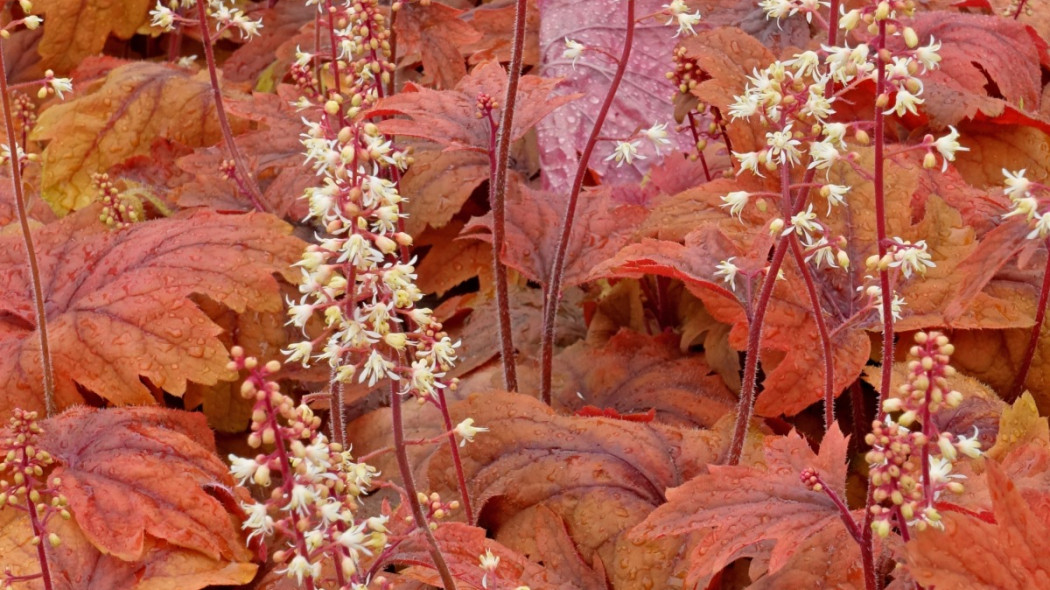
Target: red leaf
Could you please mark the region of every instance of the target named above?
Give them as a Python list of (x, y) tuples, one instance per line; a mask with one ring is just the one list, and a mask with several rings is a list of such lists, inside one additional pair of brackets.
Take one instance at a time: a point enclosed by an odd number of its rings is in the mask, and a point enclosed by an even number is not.
[[(537, 129), (545, 188), (566, 192), (575, 173), (578, 157), (592, 129), (616, 66), (602, 51), (614, 56), (621, 55), (625, 31), (625, 5), (615, 0), (542, 0), (540, 4), (540, 45), (543, 64), (541, 76), (565, 79), (557, 91), (559, 97), (581, 92), (585, 97), (543, 120)], [(628, 138), (638, 129), (661, 123), (673, 124), (673, 107), (668, 99), (675, 90), (665, 76), (667, 63), (651, 56), (669, 56), (675, 42), (673, 31), (659, 19), (649, 19), (636, 26), (634, 43), (627, 69), (601, 133), (603, 137)], [(600, 142), (588, 165), (610, 184), (636, 182), (655, 159), (652, 146), (645, 146), (642, 153), (649, 158), (632, 165), (619, 167), (602, 159), (612, 151), (611, 142)], [(565, 47), (565, 37), (578, 42), (588, 48), (574, 66), (570, 60), (562, 57)], [(637, 3), (636, 16), (659, 13), (664, 0), (643, 0)], [(694, 147), (692, 138), (685, 133), (670, 136), (675, 143), (667, 149), (688, 151)]]
[(652, 422), (655, 418), (656, 414), (655, 408), (651, 408), (647, 412), (641, 413), (636, 413), (620, 414), (615, 408), (600, 408), (590, 405), (586, 405), (575, 412), (575, 415), (583, 417), (605, 417), (633, 422), (646, 423)]
[[(773, 575), (786, 566), (803, 549), (808, 538), (827, 530), (845, 529), (836, 506), (825, 494), (808, 490), (798, 479), (804, 469), (816, 469), (831, 490), (844, 498), (847, 441), (836, 427), (830, 427), (818, 455), (814, 454), (807, 443), (797, 433), (766, 438), (764, 462), (754, 465), (710, 466), (708, 473), (699, 475), (682, 485), (667, 491), (667, 503), (659, 507), (630, 532), (632, 537), (641, 540), (696, 533), (688, 561), (690, 567), (685, 586), (692, 587), (699, 581), (707, 580), (733, 560), (742, 557), (768, 559), (768, 572)], [(848, 552), (855, 543), (847, 534), (840, 549)], [(805, 560), (811, 566), (826, 565), (825, 560)], [(826, 580), (830, 587), (840, 580)]]
[[(236, 377), (225, 367), (229, 357), (218, 336), (222, 330), (186, 297), (196, 292), (235, 310), (278, 311), (282, 306), (274, 273), (290, 273), (288, 265), (301, 255), (302, 242), (287, 235), (289, 227), (269, 214), (221, 215), (205, 209), (135, 224), (124, 230), (109, 232), (98, 221), (99, 211), (95, 205), (33, 232), (44, 286), (57, 404), (61, 408), (86, 401), (78, 389), (82, 387), (116, 404), (153, 404), (155, 399), (139, 376), (173, 395), (183, 395), (188, 381), (211, 384)], [(4, 285), (0, 321), (0, 372), (7, 377), (8, 394), (0, 401), (0, 414), (16, 407), (43, 409), (39, 342), (22, 238), (18, 234), (0, 237), (0, 273)]]

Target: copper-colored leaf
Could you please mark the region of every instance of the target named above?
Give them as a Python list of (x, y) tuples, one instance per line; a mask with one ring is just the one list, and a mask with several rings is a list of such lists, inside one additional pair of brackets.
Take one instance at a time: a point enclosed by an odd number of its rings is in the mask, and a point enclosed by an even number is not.
[[(590, 346), (583, 342), (572, 345), (555, 357), (552, 390), (556, 405), (574, 413), (587, 405), (612, 408), (622, 413), (641, 412), (655, 408), (657, 421), (685, 426), (710, 427), (736, 407), (736, 396), (729, 391), (700, 355), (684, 355), (679, 352), (676, 338), (672, 333), (654, 337), (623, 330), (601, 346)], [(522, 382), (528, 391), (536, 374), (523, 371)]]
[(190, 146), (209, 145), (219, 140), (220, 134), (206, 73), (192, 75), (184, 69), (153, 62), (135, 62), (113, 69), (97, 89), (61, 104), (55, 104), (42, 113), (32, 135), (32, 140), (49, 142), (42, 155), (42, 195), (56, 211), (62, 213), (83, 207), (97, 197), (91, 188), (91, 176), (136, 155), (148, 155), (153, 140), (162, 137)]
[[(453, 90), (433, 90), (412, 84), (407, 86), (398, 94), (380, 101), (371, 114), (376, 116), (405, 115), (410, 119), (389, 119), (380, 123), (380, 129), (389, 134), (424, 138), (452, 149), (464, 149), (488, 153), (490, 138), (490, 124), (487, 118), (478, 116), (477, 99), (482, 93), (501, 103), (506, 92), (507, 73), (498, 62), (485, 62), (475, 67), (468, 76), (459, 81)], [(535, 76), (523, 76), (519, 82), (517, 102), (511, 139), (518, 140), (538, 122), (560, 106), (576, 99), (575, 95), (550, 96), (559, 81)], [(493, 115), (498, 121), (498, 110)]]
[[(238, 585), (251, 582), (258, 568), (254, 563), (209, 557), (197, 551), (176, 546), (147, 536), (141, 559), (128, 562), (106, 553), (87, 539), (76, 522), (55, 518), (48, 522), (47, 532), (57, 534), (60, 541), (58, 547), (48, 547), (49, 563), (54, 590), (196, 590), (214, 585)], [(29, 542), (33, 535), (29, 519), (24, 513), (9, 509), (0, 511), (0, 553), (3, 557), (3, 564), (14, 575), (33, 575), (40, 571), (37, 548)], [(21, 582), (17, 586), (22, 590), (45, 590), (40, 578)]]
[[(747, 556), (766, 556), (769, 560), (768, 570), (772, 575), (785, 566), (800, 549), (804, 540), (826, 529), (844, 528), (836, 505), (823, 493), (810, 491), (799, 481), (799, 474), (806, 469), (816, 470), (831, 490), (843, 497), (846, 472), (846, 440), (836, 427), (831, 427), (818, 453), (814, 454), (804, 439), (794, 432), (785, 437), (774, 436), (766, 439), (764, 460), (757, 465), (710, 466), (708, 471), (667, 492), (667, 503), (659, 507), (631, 532), (632, 538), (651, 539), (695, 533), (699, 535), (688, 559), (689, 571), (686, 586), (691, 587), (699, 580), (707, 580), (736, 558)], [(841, 550), (848, 552), (854, 541), (847, 538)], [(809, 565), (826, 567), (822, 560), (811, 560)]]
[(1034, 505), (1021, 494), (1017, 487), (998, 465), (989, 463), (987, 473), (996, 524), (992, 524), (970, 515), (950, 511), (943, 514), (944, 531), (929, 529), (919, 532), (907, 546), (907, 563), (910, 574), (918, 582), (926, 586), (935, 585), (940, 590), (1029, 590), (1050, 588), (1050, 565), (1045, 558), (1050, 552), (1050, 514)]
[(84, 58), (100, 52), (111, 34), (123, 39), (129, 39), (148, 19), (148, 11), (156, 4), (148, 0), (128, 0), (121, 2), (111, 2), (107, 0), (35, 0), (34, 8), (44, 14), (44, 34), (39, 46), (39, 52), (46, 67), (61, 73), (69, 72)]
[[(512, 36), (508, 33), (513, 30), (516, 8), (516, 2), (503, 1), (480, 5), (464, 15), (464, 19), (476, 30), (483, 35), (478, 41), (464, 48), (465, 51), (471, 51), (470, 62), (475, 63), (492, 60), (508, 63), (510, 59)], [(539, 19), (538, 2), (533, 0), (527, 4), (524, 50), (522, 58), (524, 66), (534, 66), (540, 62), (538, 42)]]
[[(116, 404), (151, 404), (155, 399), (140, 377), (173, 395), (182, 395), (189, 380), (207, 384), (235, 377), (227, 370), (228, 354), (217, 336), (221, 330), (187, 296), (196, 292), (235, 310), (279, 311), (281, 303), (273, 273), (290, 273), (288, 265), (298, 259), (302, 242), (287, 235), (289, 227), (269, 214), (223, 215), (204, 210), (136, 224), (124, 230), (109, 233), (98, 221), (99, 209), (93, 206), (33, 232), (47, 304), (49, 338), (56, 379), (56, 403), (60, 408), (84, 402), (80, 387)], [(0, 372), (6, 376), (7, 393), (0, 402), (0, 414), (18, 406), (28, 409), (43, 409), (39, 342), (22, 238), (13, 234), (0, 238), (0, 272), (5, 293), (0, 308)]]
[(402, 5), (393, 24), (394, 32), (398, 35), (399, 64), (403, 65), (421, 62), (424, 70), (423, 84), (433, 83), (436, 87), (448, 89), (453, 88), (467, 72), (460, 49), (481, 39), (482, 35), (460, 17), (464, 12), (440, 2), (408, 3)]
[[(549, 282), (551, 269), (560, 234), (566, 199), (553, 192), (533, 190), (521, 183), (508, 186), (506, 224), (506, 240), (500, 260), (532, 280), (545, 284)], [(630, 238), (646, 215), (644, 207), (614, 202), (608, 187), (604, 186), (580, 195), (574, 224), (565, 255), (562, 285), (566, 288), (586, 282), (595, 267), (613, 256)], [(491, 225), (490, 217), (481, 221), (487, 226)], [(477, 229), (478, 224), (471, 224), (466, 231)]]
[[(519, 518), (528, 518), (529, 511), (543, 506), (561, 517), (578, 553), (592, 570), (600, 562), (616, 579), (636, 581), (648, 576), (655, 587), (665, 587), (678, 566), (666, 559), (667, 553), (654, 550), (662, 542), (631, 544), (622, 534), (664, 500), (664, 490), (687, 480), (721, 455), (726, 433), (722, 428), (707, 431), (612, 419), (556, 416), (550, 408), (526, 395), (491, 392), (475, 395), (453, 407), (454, 421), (468, 415), (490, 430), (462, 449), (463, 462), (475, 507), (491, 533), (506, 544), (524, 546), (528, 541), (505, 539), (501, 531), (530, 536), (514, 523)], [(455, 480), (447, 453), (442, 452), (432, 457), (428, 471), (431, 485), (438, 489), (455, 488)], [(625, 590), (639, 587), (626, 582), (614, 586)]]
[(448, 224), (483, 182), (490, 178), (489, 160), (485, 154), (464, 150), (442, 151), (439, 145), (420, 141), (413, 151), (414, 162), (407, 171), (401, 181), (400, 187), (402, 195), (406, 197), (405, 210), (408, 216), (405, 220), (405, 231), (416, 237), (427, 227), (440, 228)]
[(59, 465), (52, 474), (62, 480), (58, 490), (69, 502), (70, 509), (87, 538), (104, 553), (129, 561), (143, 559), (149, 539), (196, 551), (215, 559), (249, 561), (251, 553), (244, 545), (240, 532), (221, 502), (208, 493), (207, 486), (233, 487), (234, 483), (225, 464), (215, 455), (214, 439), (202, 415), (166, 409), (137, 407), (100, 410), (85, 408), (76, 408), (43, 422), (40, 447), (50, 452)]

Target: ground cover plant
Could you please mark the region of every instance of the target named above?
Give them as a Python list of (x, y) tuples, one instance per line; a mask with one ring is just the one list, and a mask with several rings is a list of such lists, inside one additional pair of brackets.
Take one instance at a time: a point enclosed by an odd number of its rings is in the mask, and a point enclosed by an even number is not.
[(590, 0), (273, 0), (21, 1), (3, 3), (0, 15), (0, 376), (0, 587), (24, 589), (421, 589), (1050, 588), (1050, 335), (1044, 321), (1050, 290), (1050, 10), (1042, 1)]

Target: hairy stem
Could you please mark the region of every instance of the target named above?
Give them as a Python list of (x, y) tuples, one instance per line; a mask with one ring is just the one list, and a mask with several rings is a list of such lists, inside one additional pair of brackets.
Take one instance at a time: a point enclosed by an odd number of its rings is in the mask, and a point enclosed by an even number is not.
[(10, 154), (11, 175), (14, 193), (14, 199), (26, 252), (33, 292), (35, 319), (40, 342), (40, 351), (46, 415), (49, 417), (55, 414), (55, 382), (49, 340), (44, 296), (39, 265), (29, 222), (26, 200), (24, 196), (18, 145), (15, 133), (3, 46), (0, 42), (0, 95)]
[[(505, 202), (507, 166), (509, 157), (510, 129), (513, 113), (513, 104), (504, 104), (502, 120), (498, 129), (490, 114), (490, 128), (489, 151), (490, 169), (489, 202), (493, 214), (492, 235), (492, 261), (495, 283), (498, 324), (497, 325), (504, 382), (504, 386), (507, 391), (517, 391), (517, 380), (509, 302), (509, 293), (507, 269), (501, 260), (506, 235)], [(516, 92), (518, 76), (511, 72), (508, 83), (508, 93), (515, 90), (504, 99), (513, 103)]]
[(213, 100), (225, 145), (234, 163), (239, 181), (238, 185), (246, 192), (254, 207), (259, 211), (265, 211), (262, 201), (262, 194), (250, 173), (242, 155), (237, 146), (225, 111), (218, 78), (216, 61), (212, 44), (211, 34), (208, 24), (205, 2), (197, 2), (202, 44), (204, 48), (212, 89)]
[[(54, 586), (51, 576), (49, 560), (46, 549), (49, 544), (48, 536), (43, 523), (38, 514), (36, 505), (27, 491), (25, 498), (25, 506), (29, 515), (34, 536), (38, 539), (37, 546), (38, 559), (41, 567), (41, 574), (43, 585), (45, 590), (53, 590)], [(26, 448), (22, 447), (21, 451), (23, 467), (24, 469), (29, 463)]]
[(406, 494), (405, 501), (409, 503), (415, 520), (415, 525), (424, 535), (429, 546), (429, 552), (436, 568), (442, 580), (445, 590), (455, 590), (456, 586), (447, 564), (441, 552), (436, 539), (419, 502), (417, 490), (412, 473), (404, 437), (402, 406), (401, 396), (398, 390), (396, 382), (391, 381), (390, 386), (394, 444), (397, 461)]
[(824, 364), (825, 383), (824, 398), (824, 409), (825, 431), (827, 432), (835, 421), (834, 406), (836, 394), (834, 387), (834, 370), (831, 340), (820, 302), (820, 297), (815, 283), (796, 235), (790, 234), (791, 247), (794, 258), (799, 268), (807, 288), (815, 321), (820, 338)]
[(635, 0), (627, 0), (626, 28), (622, 53), (604, 101), (598, 113), (590, 136), (581, 155), (562, 222), (560, 236), (544, 293), (543, 326), (541, 348), (541, 381), (540, 388), (542, 400), (550, 406), (552, 400), (551, 385), (557, 310), (559, 306), (562, 276), (564, 269), (566, 253), (573, 226), (578, 201), (588, 164), (617, 91), (625, 73), (633, 44), (635, 28)]
[(1035, 321), (1022, 362), (1011, 389), (1006, 397), (1006, 402), (1012, 402), (1018, 398), (1024, 390), (1026, 380), (1034, 358), (1036, 348), (1038, 344), (1042, 326), (1045, 320), (1047, 304), (1050, 297), (1050, 237), (1044, 241), (1047, 251), (1047, 259), (1037, 307)]
[(451, 454), (463, 505), (467, 523), (473, 525), (475, 524), (474, 515), (470, 499), (464, 470), (462, 466), (459, 450), (455, 436), (454, 427), (448, 407), (447, 400), (443, 390), (438, 390), (438, 405), (441, 411), (445, 427), (447, 433), (448, 444)]

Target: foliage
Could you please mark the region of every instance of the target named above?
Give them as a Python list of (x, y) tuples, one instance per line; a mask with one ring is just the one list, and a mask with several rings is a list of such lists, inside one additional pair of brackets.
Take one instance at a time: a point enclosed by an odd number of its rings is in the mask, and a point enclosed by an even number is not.
[(574, 1), (294, 0), (143, 2), (20, 0), (1, 3), (0, 68), (0, 377), (0, 586), (39, 589), (390, 589), (883, 588), (1050, 588), (1050, 425), (1050, 156), (1050, 14), (1046, 2), (591, 0)]

